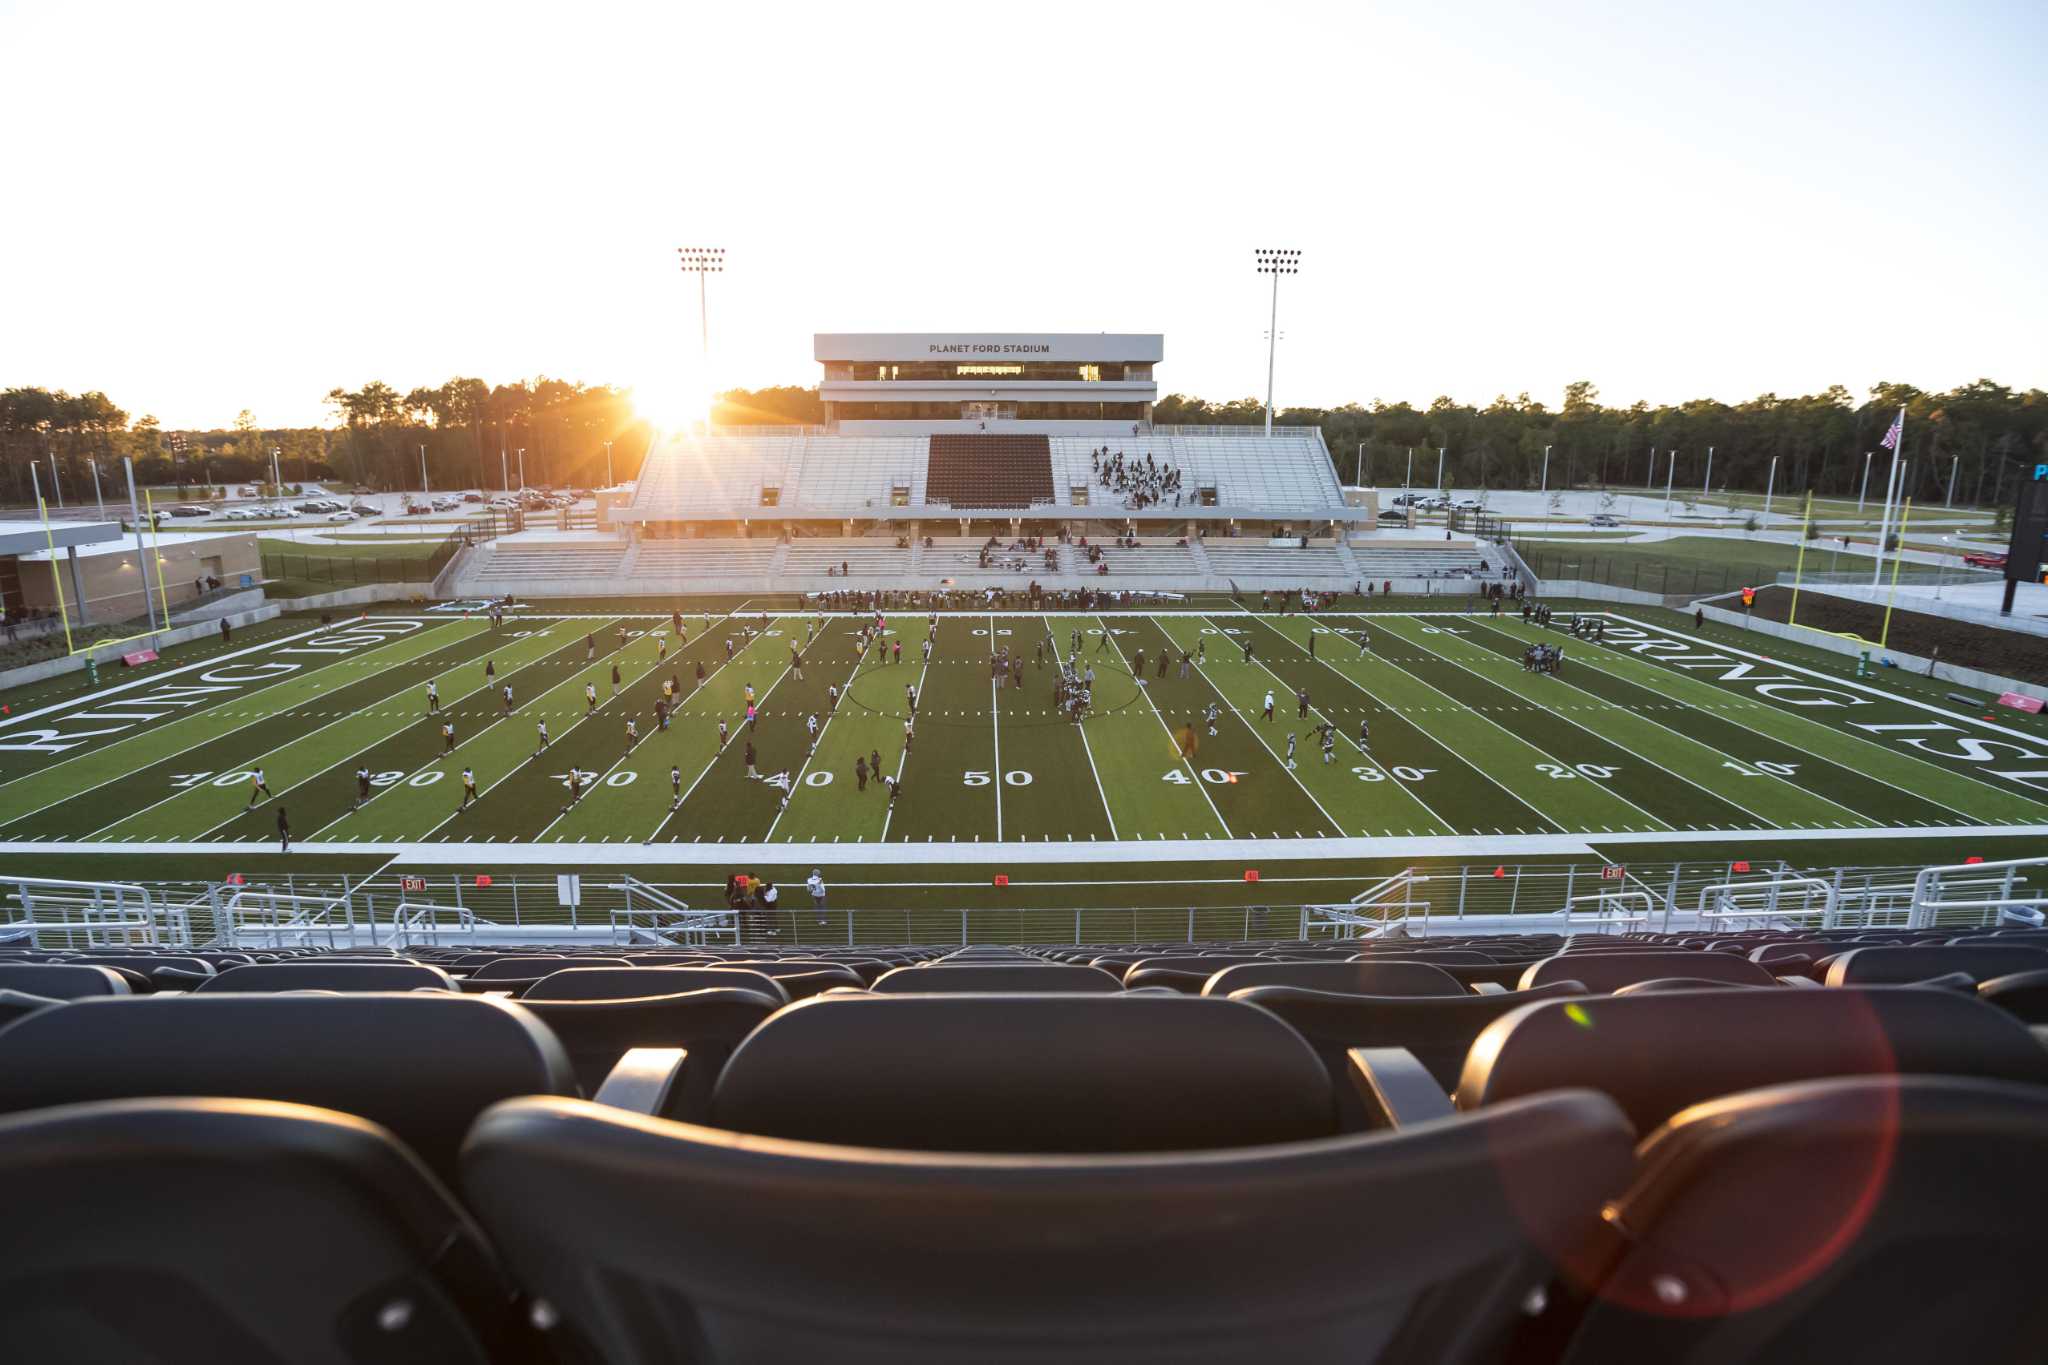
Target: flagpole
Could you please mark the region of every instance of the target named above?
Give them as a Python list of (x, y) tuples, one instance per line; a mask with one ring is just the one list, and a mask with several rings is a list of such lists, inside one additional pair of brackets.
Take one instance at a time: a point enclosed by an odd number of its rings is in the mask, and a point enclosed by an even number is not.
[(1890, 536), (1891, 518), (1897, 492), (1901, 491), (1900, 466), (1903, 453), (1903, 426), (1906, 408), (1901, 404), (1895, 420), (1887, 434), (1892, 455), (1892, 461), (1888, 478), (1872, 584), (1874, 590), (1882, 585), (1883, 562)]
[(1889, 627), (1898, 584), (1899, 570), (1902, 561), (1904, 524), (1910, 515), (1911, 501), (1908, 497), (1902, 505), (1901, 526), (1902, 553), (1894, 558), (1893, 573), (1891, 587), (1887, 600), (1879, 644), (1881, 649), (1888, 647)]

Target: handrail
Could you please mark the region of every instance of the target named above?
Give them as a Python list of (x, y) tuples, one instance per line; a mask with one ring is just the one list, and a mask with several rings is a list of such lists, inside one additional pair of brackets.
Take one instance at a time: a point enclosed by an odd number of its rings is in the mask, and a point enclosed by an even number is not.
[[(1657, 900), (1650, 892), (1641, 890), (1613, 890), (1570, 897), (1556, 914), (1563, 919), (1566, 932), (1570, 933), (1573, 923), (1589, 923), (1601, 926), (1616, 925), (1634, 925), (1646, 923), (1655, 909)], [(1629, 903), (1640, 899), (1644, 908), (1641, 914), (1629, 914), (1623, 909), (1607, 910), (1599, 907)], [(1597, 908), (1590, 918), (1579, 918), (1585, 914), (1573, 908), (1583, 902), (1592, 902)]]
[[(170, 904), (137, 883), (14, 876), (0, 877), (0, 884), (13, 888), (7, 898), (19, 906), (19, 914), (10, 914), (0, 927), (26, 930), (32, 944), (45, 932), (82, 933), (90, 946), (109, 946), (119, 934), (119, 946), (150, 945), (191, 946), (190, 920), (185, 907)], [(61, 916), (52, 920), (38, 913), (47, 910)]]
[[(1819, 913), (1822, 928), (1836, 928), (1839, 903), (1839, 890), (1830, 880), (1818, 877), (1781, 875), (1760, 881), (1719, 883), (1701, 887), (1697, 903), (1697, 918), (1703, 926), (1716, 920), (1737, 919), (1805, 918)], [(1806, 908), (1789, 911), (1780, 906), (1781, 894), (1790, 889), (1805, 889), (1807, 899), (1816, 888), (1822, 893), (1823, 903), (1819, 911)], [(1741, 899), (1767, 893), (1771, 904), (1758, 910), (1739, 909)], [(1710, 912), (1707, 907), (1711, 896), (1718, 908)]]
[[(224, 946), (235, 946), (247, 930), (246, 921), (256, 921), (254, 931), (260, 938), (267, 934), (270, 947), (285, 947), (285, 935), (297, 935), (301, 947), (312, 934), (324, 932), (328, 947), (342, 946), (336, 935), (345, 934), (346, 946), (354, 946), (358, 928), (352, 895), (332, 896), (307, 895), (256, 888), (237, 891), (216, 912), (226, 925), (216, 922), (216, 940)], [(290, 919), (279, 920), (278, 907), (316, 907), (296, 910)], [(339, 909), (345, 922), (337, 925), (330, 917)], [(374, 925), (369, 925), (370, 935), (374, 941)]]
[(426, 932), (419, 940), (437, 946), (441, 940), (440, 915), (451, 912), (455, 918), (454, 932), (474, 936), (478, 922), (473, 912), (462, 906), (448, 907), (430, 902), (401, 901), (393, 912), (390, 937), (385, 946), (404, 947), (415, 941), (413, 932), (424, 920)]
[[(1975, 862), (1922, 868), (1915, 877), (1909, 914), (1909, 928), (1932, 927), (1941, 911), (1972, 910), (1995, 912), (2002, 917), (2009, 911), (2040, 910), (2048, 905), (2048, 897), (2017, 897), (2012, 895), (2016, 871), (2023, 868), (2048, 868), (2048, 857), (2033, 857), (1993, 862)], [(2004, 871), (2000, 880), (2005, 895), (1974, 900), (1952, 901), (1938, 899), (1943, 874), (1964, 871), (1977, 880), (1993, 871)]]

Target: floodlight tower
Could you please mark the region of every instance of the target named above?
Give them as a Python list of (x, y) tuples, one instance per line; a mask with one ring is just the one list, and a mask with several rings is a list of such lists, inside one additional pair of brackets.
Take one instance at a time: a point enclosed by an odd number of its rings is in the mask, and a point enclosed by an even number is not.
[(1269, 329), (1269, 359), (1268, 392), (1265, 419), (1265, 434), (1270, 437), (1272, 429), (1275, 356), (1277, 343), (1277, 295), (1279, 276), (1298, 273), (1301, 251), (1292, 249), (1255, 249), (1255, 258), (1258, 273), (1272, 275), (1272, 299)]
[(698, 275), (700, 292), (700, 333), (703, 352), (708, 356), (708, 314), (706, 308), (705, 277), (712, 273), (723, 273), (725, 252), (722, 248), (686, 247), (677, 249), (681, 268), (684, 273)]

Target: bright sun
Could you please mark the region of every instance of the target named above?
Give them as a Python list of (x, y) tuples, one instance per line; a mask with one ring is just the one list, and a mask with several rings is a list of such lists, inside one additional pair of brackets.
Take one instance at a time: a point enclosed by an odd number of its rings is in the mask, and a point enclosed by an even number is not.
[(693, 374), (671, 373), (634, 385), (631, 391), (631, 400), (636, 413), (663, 433), (676, 431), (704, 422), (711, 407), (711, 391)]

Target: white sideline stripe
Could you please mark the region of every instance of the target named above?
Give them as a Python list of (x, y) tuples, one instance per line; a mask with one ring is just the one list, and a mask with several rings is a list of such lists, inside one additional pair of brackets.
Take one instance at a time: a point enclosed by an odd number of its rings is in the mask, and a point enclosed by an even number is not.
[[(155, 685), (165, 679), (196, 670), (212, 668), (245, 655), (270, 650), (317, 635), (337, 633), (358, 622), (345, 622), (318, 626), (298, 634), (264, 641), (241, 649), (176, 668), (150, 674), (135, 680), (66, 699), (34, 711), (18, 713), (0, 720), (0, 731), (43, 716), (84, 706), (102, 699), (142, 687)], [(423, 627), (445, 625), (458, 618), (430, 618), (421, 616), (392, 614), (376, 618), (382, 620), (411, 620)], [(418, 637), (395, 637), (383, 643), (395, 643), (400, 639)]]
[[(1127, 863), (1238, 859), (1278, 861), (1336, 858), (1496, 858), (1550, 854), (1590, 855), (1598, 847), (1673, 844), (1728, 845), (1736, 840), (1865, 842), (1918, 838), (1974, 839), (2021, 838), (2048, 839), (2048, 824), (2002, 826), (1972, 824), (1851, 829), (1762, 830), (1736, 835), (1724, 830), (1619, 832), (1608, 834), (1547, 834), (1260, 839), (1174, 839), (1090, 842), (1083, 861)], [(482, 858), (479, 846), (452, 842), (308, 842), (293, 844), (294, 854), (379, 855), (425, 866), (465, 868), (520, 865), (555, 866), (576, 861), (565, 844), (493, 843)], [(997, 858), (1013, 864), (1073, 863), (1078, 845), (1065, 842), (837, 844), (834, 861), (843, 865), (919, 865), (987, 862)], [(787, 861), (791, 845), (729, 842), (710, 845), (670, 844), (654, 847), (625, 843), (604, 844), (601, 858), (609, 866), (726, 865), (738, 860)], [(86, 854), (100, 855), (145, 846), (150, 853), (237, 857), (249, 852), (248, 842), (96, 841), (0, 841), (0, 856)]]

